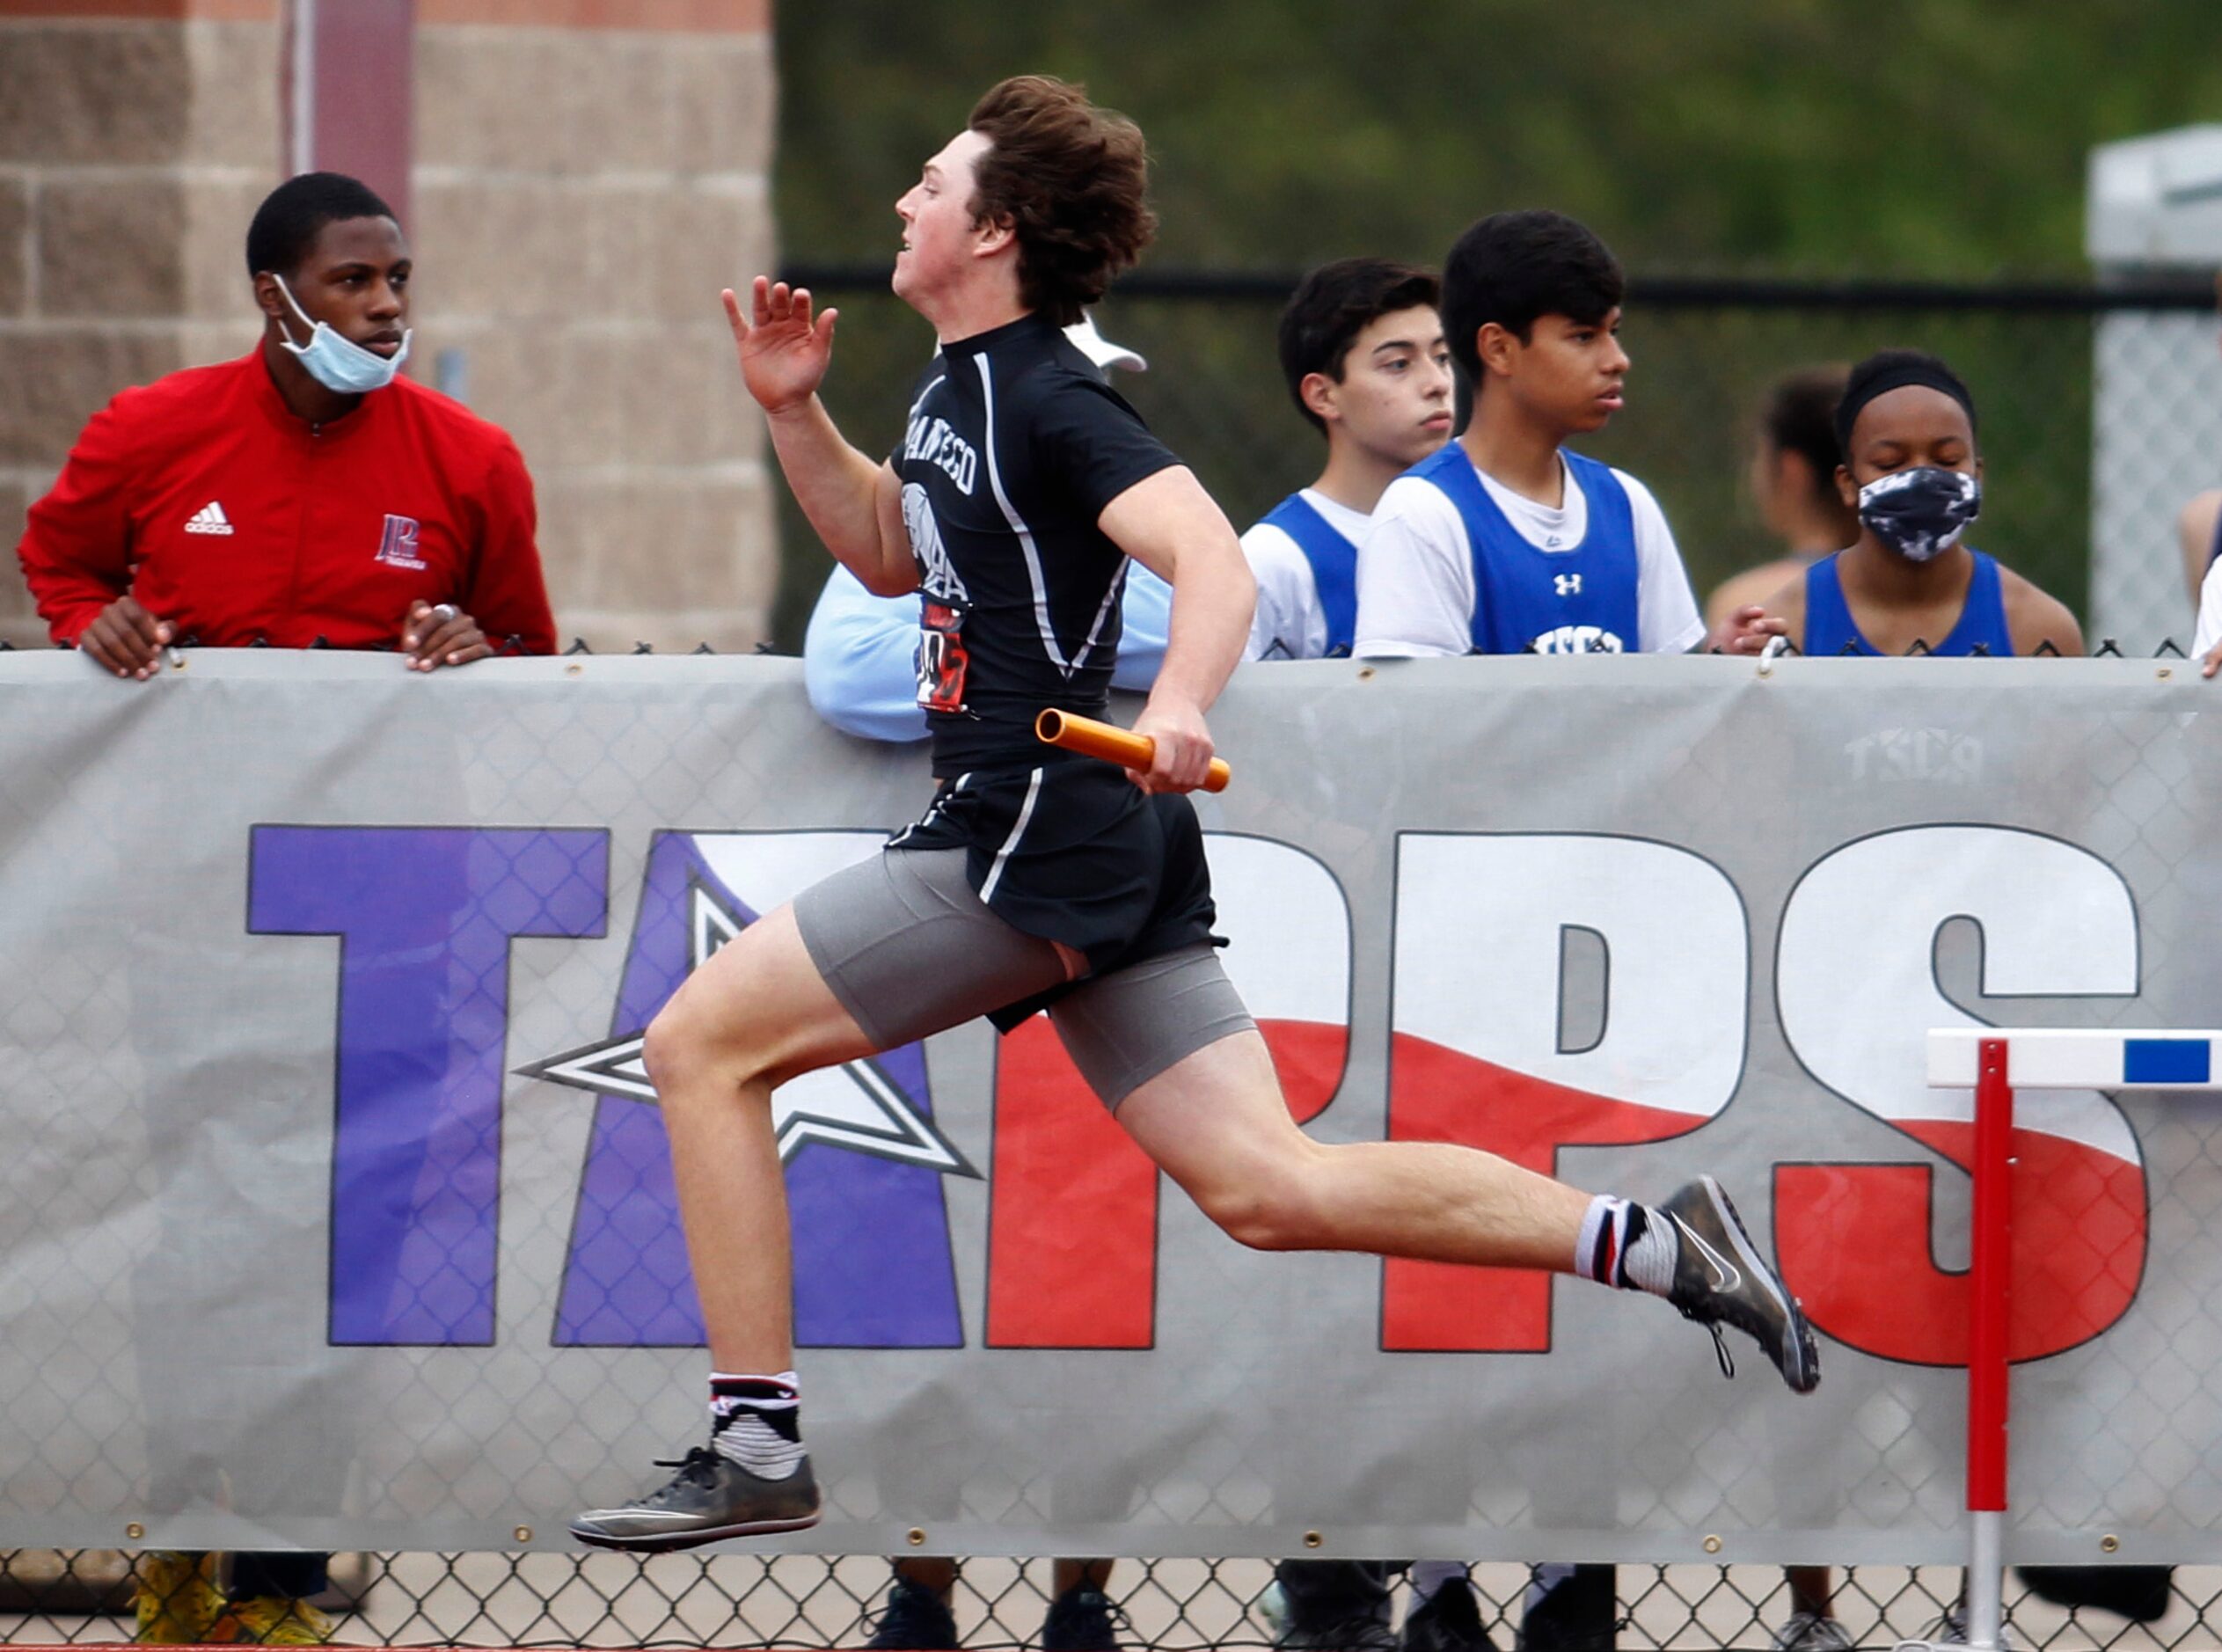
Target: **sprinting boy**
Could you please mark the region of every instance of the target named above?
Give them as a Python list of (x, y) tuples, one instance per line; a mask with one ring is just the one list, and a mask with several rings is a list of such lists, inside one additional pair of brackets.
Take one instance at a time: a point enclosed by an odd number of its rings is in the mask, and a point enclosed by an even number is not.
[[(667, 1465), (677, 1473), (628, 1503), (582, 1512), (570, 1531), (586, 1543), (652, 1553), (814, 1524), (821, 1501), (800, 1422), (787, 1210), (769, 1098), (777, 1084), (988, 1014), (1007, 1028), (1042, 1002), (1075, 1064), (1129, 1136), (1232, 1238), (1256, 1248), (1353, 1250), (1467, 1264), (1547, 1268), (1663, 1297), (1692, 1320), (1753, 1336), (1794, 1392), (1818, 1384), (1817, 1349), (1809, 1324), (1709, 1176), (1652, 1205), (1583, 1192), (1481, 1151), (1428, 1141), (1318, 1144), (1295, 1126), (1261, 1035), (1217, 961), (1202, 829), (1183, 794), (1202, 785), (1214, 749), (1206, 719), (1246, 640), (1255, 584), (1218, 508), (1061, 333), (1140, 252), (1154, 229), (1140, 131), (1060, 81), (1022, 76), (993, 88), (895, 207), (904, 230), (893, 288), (934, 327), (941, 347), (915, 391), (904, 437), (885, 462), (851, 447), (816, 395), (830, 362), (835, 312), (815, 313), (808, 292), (757, 277), (747, 301), (724, 295), (746, 384), (765, 413), (782, 471), (827, 547), (879, 596), (924, 588), (922, 661), (940, 786), (926, 812), (871, 861), (837, 874), (747, 926), (690, 976), (649, 1025), (642, 1056), (657, 1090), (711, 1355), (709, 1441)], [(1137, 775), (1042, 747), (1030, 731), (1048, 706), (1102, 713), (1115, 648), (1117, 580), (1130, 556), (1174, 588), (1167, 651), (1135, 730), (1153, 741), (1151, 766)]]

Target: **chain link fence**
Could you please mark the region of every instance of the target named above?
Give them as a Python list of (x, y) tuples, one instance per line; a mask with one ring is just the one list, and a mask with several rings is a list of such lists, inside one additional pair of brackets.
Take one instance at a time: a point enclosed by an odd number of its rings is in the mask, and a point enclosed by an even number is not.
[(2096, 324), (2093, 406), (2091, 622), (2094, 630), (2127, 640), (2157, 634), (2179, 624), (2188, 596), (2181, 575), (2174, 581), (2147, 578), (2156, 547), (2177, 550), (2176, 516), (2189, 496), (2222, 483), (2222, 351), (2216, 350), (2212, 318), (2189, 310), (2118, 310), (2101, 316)]
[[(2067, 603), (2081, 618), (2123, 621), (2091, 634), (2144, 653), (2169, 633), (2188, 637), (2192, 608), (2182, 588), (2172, 530), (2176, 510), (2194, 491), (2222, 483), (2222, 354), (2214, 347), (2213, 289), (2199, 283), (2112, 289), (1786, 283), (1756, 280), (1636, 282), (1621, 335), (1633, 360), (1627, 408), (1582, 450), (1645, 480), (1664, 506), (1699, 597), (1733, 573), (1780, 555), (1754, 512), (1746, 485), (1760, 406), (1776, 381), (1800, 368), (1903, 345), (1938, 353), (1967, 379), (1977, 404), (1986, 472), (1981, 545)], [(1170, 447), (1192, 464), (1239, 530), (1318, 472), (1321, 441), (1293, 409), (1276, 367), (1275, 325), (1296, 275), (1201, 276), (1144, 273), (1126, 281), (1096, 312), (1104, 333), (1148, 358), (1147, 373), (1118, 373), (1117, 384)], [(789, 272), (842, 311), (837, 362), (824, 394), (845, 433), (866, 452), (886, 452), (899, 435), (910, 385), (932, 351), (930, 331), (888, 290), (883, 271), (827, 267)], [(782, 488), (783, 578), (774, 632), (782, 651), (799, 651), (803, 625), (827, 571), (822, 551)], [(2092, 587), (2094, 536), (2113, 546), (2107, 591)]]
[[(637, 1559), (610, 1554), (391, 1553), (335, 1556), (331, 1590), (310, 1601), (252, 1621), (222, 1598), (223, 1568), (167, 1553), (77, 1551), (0, 1555), (0, 1629), (9, 1644), (221, 1643), (593, 1648), (861, 1646), (873, 1635), (886, 1603), (888, 1567), (876, 1559), (718, 1554)], [(1526, 1627), (1535, 1585), (1529, 1568), (1477, 1564), (1467, 1572), (1483, 1631), (1499, 1652), (1762, 1648), (1772, 1645), (1798, 1609), (1783, 1572), (1771, 1567), (1622, 1565), (1612, 1569), (1612, 1612), (1586, 1635)], [(2222, 1567), (2116, 1568), (2116, 1590), (2138, 1614), (2050, 1599), (2083, 1586), (2054, 1575), (2014, 1575), (2006, 1590), (2012, 1638), (2021, 1646), (2058, 1652), (2194, 1648), (2222, 1641)], [(1271, 1565), (1261, 1561), (1150, 1560), (1118, 1562), (1108, 1587), (1116, 1644), (1160, 1652), (1275, 1646), (1281, 1613)], [(1962, 1581), (1958, 1568), (1860, 1566), (1833, 1574), (1833, 1613), (1851, 1645), (1865, 1648), (1948, 1636)], [(963, 1562), (950, 1602), (961, 1645), (982, 1649), (1039, 1646), (1050, 1602), (1049, 1562), (980, 1559)], [(1396, 1598), (1388, 1619), (1352, 1622), (1316, 1647), (1390, 1648), (1407, 1604)]]

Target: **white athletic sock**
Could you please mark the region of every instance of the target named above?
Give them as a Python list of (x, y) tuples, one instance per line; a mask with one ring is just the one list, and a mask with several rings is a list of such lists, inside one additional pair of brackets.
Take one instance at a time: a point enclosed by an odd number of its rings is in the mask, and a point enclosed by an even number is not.
[(1464, 1583), (1467, 1581), (1467, 1571), (1464, 1563), (1441, 1561), (1422, 1561), (1414, 1562), (1410, 1569), (1410, 1588), (1413, 1605), (1416, 1607), (1428, 1602), (1446, 1584), (1454, 1581)]
[(790, 1371), (771, 1376), (712, 1372), (710, 1409), (713, 1446), (718, 1452), (759, 1479), (776, 1480), (790, 1478), (807, 1455), (800, 1439), (798, 1374)]
[(1638, 1202), (1609, 1195), (1597, 1195), (1586, 1211), (1576, 1243), (1574, 1270), (1581, 1276), (1619, 1289), (1640, 1289), (1663, 1297), (1670, 1294), (1680, 1246), (1673, 1226)]
[(1671, 1294), (1679, 1255), (1679, 1235), (1671, 1222), (1639, 1205), (1634, 1208), (1645, 1217), (1642, 1231), (1629, 1237), (1621, 1262), (1623, 1284), (1664, 1298)]

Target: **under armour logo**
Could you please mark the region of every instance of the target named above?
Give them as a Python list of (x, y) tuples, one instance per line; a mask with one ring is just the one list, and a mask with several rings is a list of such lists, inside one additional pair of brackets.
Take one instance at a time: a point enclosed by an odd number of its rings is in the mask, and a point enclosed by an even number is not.
[(1581, 594), (1582, 587), (1582, 574), (1560, 574), (1553, 576), (1556, 593), (1563, 598)]

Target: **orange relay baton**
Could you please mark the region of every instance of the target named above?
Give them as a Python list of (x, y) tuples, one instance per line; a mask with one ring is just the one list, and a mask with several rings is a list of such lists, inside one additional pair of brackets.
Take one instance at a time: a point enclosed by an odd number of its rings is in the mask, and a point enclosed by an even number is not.
[[(1042, 742), (1136, 770), (1148, 770), (1154, 755), (1154, 741), (1117, 726), (1052, 709), (1041, 712), (1035, 722), (1035, 732)], [(1224, 759), (1212, 758), (1202, 789), (1214, 793), (1224, 790), (1231, 778), (1231, 769)]]

